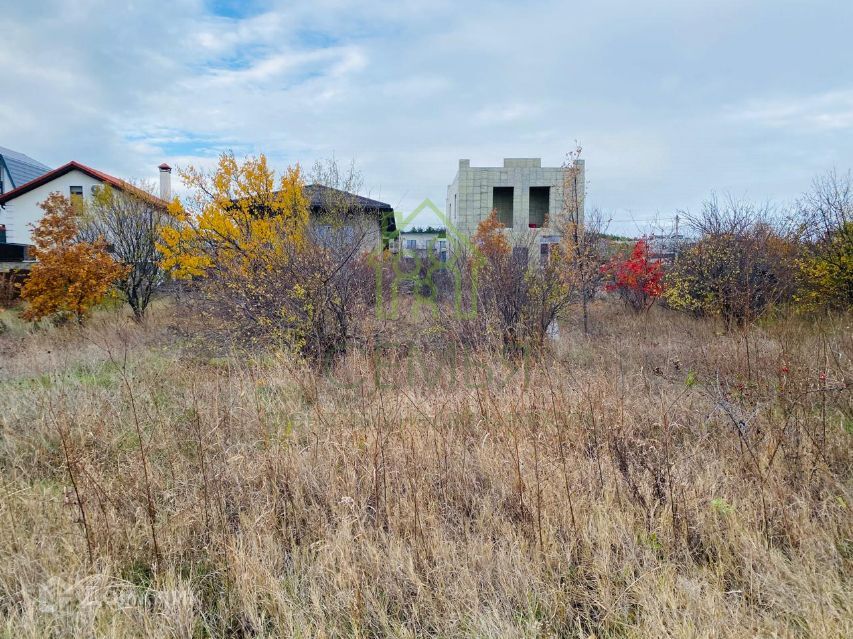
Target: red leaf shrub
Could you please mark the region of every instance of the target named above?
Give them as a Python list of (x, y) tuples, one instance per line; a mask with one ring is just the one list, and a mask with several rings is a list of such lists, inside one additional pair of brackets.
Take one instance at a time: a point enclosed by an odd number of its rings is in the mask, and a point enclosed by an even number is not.
[(610, 278), (610, 282), (606, 285), (607, 292), (617, 292), (624, 301), (633, 309), (638, 312), (648, 310), (663, 293), (663, 263), (659, 260), (650, 260), (648, 244), (645, 240), (637, 240), (629, 256), (617, 256), (602, 267), (602, 271)]

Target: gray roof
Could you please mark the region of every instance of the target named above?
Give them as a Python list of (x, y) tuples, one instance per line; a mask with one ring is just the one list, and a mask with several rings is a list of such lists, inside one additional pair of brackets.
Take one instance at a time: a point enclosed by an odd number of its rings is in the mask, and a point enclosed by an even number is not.
[(17, 188), (37, 178), (51, 170), (49, 167), (23, 154), (4, 147), (0, 146), (0, 164), (4, 165), (10, 177), (12, 184), (4, 187), (7, 191), (13, 188)]
[(313, 213), (341, 212), (347, 214), (365, 214), (378, 219), (383, 231), (392, 232), (396, 230), (396, 226), (393, 208), (390, 204), (330, 187), (318, 184), (309, 184), (303, 188), (310, 202), (310, 208)]
[(345, 205), (349, 207), (350, 212), (370, 212), (375, 213), (392, 212), (393, 208), (387, 203), (319, 184), (310, 184), (303, 187), (310, 201), (311, 209), (324, 209), (332, 203), (337, 206)]

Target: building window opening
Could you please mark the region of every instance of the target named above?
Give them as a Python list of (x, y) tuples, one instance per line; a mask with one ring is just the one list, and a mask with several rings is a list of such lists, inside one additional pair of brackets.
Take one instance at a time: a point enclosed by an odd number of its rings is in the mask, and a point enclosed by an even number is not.
[(493, 208), (496, 210), (498, 219), (505, 227), (513, 228), (513, 211), (514, 187), (493, 187)]
[(529, 228), (540, 228), (544, 227), (548, 218), (549, 211), (550, 187), (530, 187), (529, 192)]

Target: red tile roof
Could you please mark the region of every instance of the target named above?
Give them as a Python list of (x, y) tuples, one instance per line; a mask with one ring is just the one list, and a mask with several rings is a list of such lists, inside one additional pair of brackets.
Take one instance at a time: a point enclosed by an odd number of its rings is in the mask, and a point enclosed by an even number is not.
[(154, 204), (168, 206), (167, 202), (140, 189), (125, 181), (82, 164), (75, 161), (71, 161), (63, 166), (48, 172), (0, 196), (0, 206), (4, 205), (11, 200), (45, 184), (74, 170), (80, 171), (95, 179), (110, 185), (114, 188), (127, 192), (143, 196)]

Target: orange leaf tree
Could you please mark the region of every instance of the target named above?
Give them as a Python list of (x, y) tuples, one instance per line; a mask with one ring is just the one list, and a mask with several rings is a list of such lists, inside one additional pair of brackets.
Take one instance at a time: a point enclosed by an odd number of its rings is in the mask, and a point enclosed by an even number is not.
[(92, 242), (79, 241), (75, 207), (70, 200), (57, 193), (52, 193), (40, 206), (46, 214), (34, 229), (32, 255), (37, 261), (21, 290), (21, 297), (29, 303), (23, 315), (27, 319), (35, 321), (49, 316), (74, 317), (80, 323), (94, 305), (103, 300), (115, 281), (125, 274), (125, 268), (112, 259), (102, 238)]
[(480, 222), (472, 239), (473, 244), (477, 252), (477, 256), (484, 260), (490, 265), (494, 265), (509, 256), (511, 252), (511, 248), (505, 233), (505, 226), (498, 218), (496, 210), (492, 210), (489, 216)]

